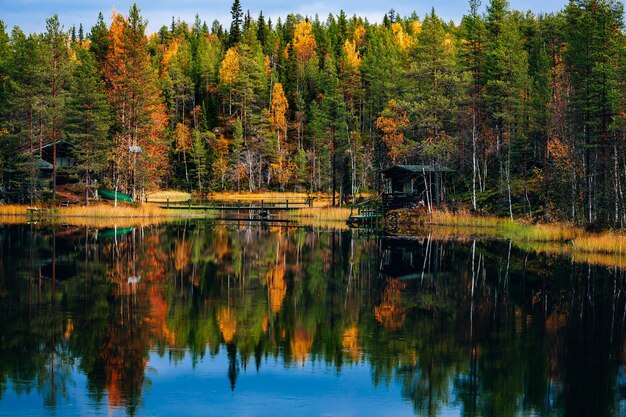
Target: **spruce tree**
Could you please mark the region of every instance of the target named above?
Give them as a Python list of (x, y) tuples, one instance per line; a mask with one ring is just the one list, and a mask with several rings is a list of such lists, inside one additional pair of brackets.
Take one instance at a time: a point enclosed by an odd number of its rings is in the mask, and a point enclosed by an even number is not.
[(585, 184), (585, 199), (584, 204), (586, 221), (591, 222), (599, 221), (606, 222), (611, 218), (607, 209), (612, 205), (611, 197), (617, 202), (619, 191), (614, 193), (612, 182), (617, 182), (609, 175), (616, 165), (610, 163), (613, 151), (610, 139), (613, 128), (613, 121), (618, 113), (619, 97), (625, 94), (619, 90), (620, 62), (624, 49), (623, 24), (623, 5), (612, 0), (597, 1), (587, 0), (571, 1), (565, 11), (566, 21), (565, 38), (568, 45), (565, 57), (573, 89), (571, 112), (574, 124), (574, 131), (580, 137), (581, 147), (584, 151), (583, 161)]
[(240, 0), (234, 0), (231, 9), (231, 15), (232, 19), (230, 27), (229, 36), (229, 40), (228, 45), (232, 46), (236, 44), (240, 41), (242, 32), (241, 31), (243, 20), (243, 14), (242, 9), (240, 4)]
[(89, 47), (95, 58), (99, 69), (102, 71), (109, 52), (110, 44), (109, 33), (109, 29), (104, 21), (103, 14), (99, 12), (96, 24), (91, 29), (90, 38), (91, 42)]
[(270, 31), (265, 21), (263, 14), (263, 12), (261, 11), (258, 18), (257, 25), (257, 37), (262, 47), (265, 47), (269, 37), (269, 31)]

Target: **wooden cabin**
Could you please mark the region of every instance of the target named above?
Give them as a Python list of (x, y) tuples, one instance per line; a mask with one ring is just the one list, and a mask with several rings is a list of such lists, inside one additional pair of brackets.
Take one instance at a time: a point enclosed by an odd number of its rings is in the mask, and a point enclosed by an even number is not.
[(383, 204), (386, 209), (392, 209), (415, 206), (436, 206), (442, 203), (442, 188), (446, 176), (455, 172), (454, 170), (438, 164), (431, 164), (429, 165), (394, 165), (382, 171), (383, 181)]

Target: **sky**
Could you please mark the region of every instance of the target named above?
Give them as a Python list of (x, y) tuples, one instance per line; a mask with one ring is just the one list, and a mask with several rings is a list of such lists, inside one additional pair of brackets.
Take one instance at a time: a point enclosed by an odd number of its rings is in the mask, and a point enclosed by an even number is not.
[[(420, 16), (424, 16), (433, 6), (442, 19), (458, 22), (468, 9), (468, 0), (331, 0), (290, 1), (286, 0), (241, 0), (244, 13), (249, 9), (252, 16), (256, 18), (260, 11), (275, 22), (278, 17), (284, 18), (289, 13), (296, 13), (313, 17), (317, 13), (323, 21), (331, 13), (336, 14), (343, 9), (349, 17), (355, 14), (366, 18), (371, 22), (380, 22), (384, 14), (392, 8), (402, 16), (409, 16), (414, 10)], [(87, 32), (93, 25), (100, 11), (109, 22), (113, 8), (125, 14), (134, 0), (0, 0), (0, 19), (4, 21), (9, 31), (17, 24), (24, 32), (43, 32), (45, 28), (45, 19), (56, 13), (66, 28), (82, 23)], [(136, 0), (142, 15), (148, 22), (148, 32), (155, 32), (163, 25), (170, 25), (172, 17), (192, 23), (196, 14), (210, 25), (213, 20), (218, 19), (226, 29), (230, 23), (230, 14), (231, 0)], [(568, 0), (509, 0), (513, 9), (530, 10), (536, 13), (558, 11), (565, 6)]]

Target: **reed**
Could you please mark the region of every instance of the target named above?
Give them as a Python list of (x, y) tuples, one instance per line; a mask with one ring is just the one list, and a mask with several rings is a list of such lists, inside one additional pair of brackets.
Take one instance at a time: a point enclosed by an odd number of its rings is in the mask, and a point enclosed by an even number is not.
[(446, 211), (435, 211), (426, 217), (427, 224), (459, 228), (463, 228), (470, 229), (469, 232), (490, 237), (496, 237), (535, 241), (570, 241), (585, 235), (584, 230), (564, 223), (539, 224), (534, 224), (492, 216), (479, 216), (466, 212), (453, 213)]
[(346, 221), (350, 215), (351, 211), (349, 208), (331, 207), (316, 207), (312, 208), (304, 208), (296, 210), (290, 213), (290, 217), (295, 218), (305, 218), (314, 219), (320, 221)]
[(323, 193), (286, 192), (276, 192), (266, 191), (264, 192), (220, 192), (208, 194), (208, 199), (212, 200), (230, 202), (242, 201), (243, 202), (259, 202), (262, 200), (267, 202), (280, 201), (284, 201), (288, 199), (294, 201), (302, 201), (309, 197), (313, 197), (313, 207), (324, 207), (328, 205), (332, 198), (329, 194)]
[(0, 214), (0, 215), (0, 225), (9, 225), (24, 224), (28, 222), (28, 217), (25, 215), (2, 214)]
[(87, 217), (118, 218), (141, 217), (147, 218), (154, 217), (172, 217), (173, 213), (155, 206), (149, 205), (141, 205), (137, 206), (121, 205), (117, 207), (111, 205), (100, 204), (89, 206), (81, 206), (63, 207), (56, 209), (54, 214), (60, 217)]
[(190, 193), (181, 191), (171, 190), (162, 190), (158, 191), (147, 193), (146, 197), (148, 202), (153, 201), (165, 201), (169, 199), (171, 202), (188, 201), (192, 197)]
[(312, 217), (299, 217), (295, 219), (298, 226), (303, 226), (312, 227), (316, 229), (341, 230), (348, 230), (349, 228), (345, 220), (322, 220)]
[(580, 236), (573, 240), (572, 243), (573, 249), (580, 252), (593, 253), (616, 254), (622, 255), (626, 255), (626, 235), (611, 231), (597, 234), (588, 234)]
[(0, 215), (3, 216), (26, 216), (27, 214), (27, 207), (29, 206), (21, 205), (0, 205)]
[(504, 218), (492, 216), (477, 216), (465, 211), (461, 211), (453, 213), (445, 210), (436, 210), (426, 216), (426, 218), (428, 224), (463, 227), (489, 227), (494, 228), (502, 225), (510, 220)]
[[(66, 218), (74, 218), (78, 217), (89, 218), (115, 219), (126, 218), (184, 218), (205, 216), (205, 212), (191, 211), (186, 210), (182, 211), (164, 209), (154, 205), (120, 205), (116, 207), (110, 204), (96, 204), (88, 206), (52, 207), (53, 208), (40, 207), (40, 209), (46, 210), (44, 217), (47, 219)], [(8, 223), (8, 218), (13, 217), (18, 221), (25, 222), (28, 218), (28, 206), (22, 205), (16, 205), (12, 206), (0, 206), (0, 216), (3, 223)]]

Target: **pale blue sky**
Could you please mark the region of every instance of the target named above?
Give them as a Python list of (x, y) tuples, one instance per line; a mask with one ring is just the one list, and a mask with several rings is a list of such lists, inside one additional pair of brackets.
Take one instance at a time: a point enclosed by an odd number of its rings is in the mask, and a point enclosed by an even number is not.
[[(385, 12), (393, 8), (404, 17), (416, 11), (421, 17), (434, 7), (439, 15), (446, 20), (459, 21), (468, 8), (467, 0), (395, 0), (321, 0), (299, 1), (277, 0), (242, 0), (243, 11), (249, 10), (255, 18), (261, 10), (274, 21), (279, 17), (283, 17), (290, 12), (313, 16), (317, 13), (324, 20), (329, 13), (337, 14), (342, 8), (350, 17), (354, 14), (365, 17), (372, 21), (380, 21)], [(10, 30), (14, 25), (18, 25), (26, 32), (42, 32), (45, 28), (45, 19), (57, 13), (66, 28), (82, 23), (87, 31), (95, 22), (98, 12), (102, 11), (108, 20), (113, 8), (126, 14), (133, 0), (0, 0), (0, 19), (4, 20)], [(210, 25), (214, 19), (218, 19), (226, 28), (229, 24), (231, 0), (145, 0), (136, 2), (142, 11), (142, 16), (149, 21), (148, 31), (153, 32), (164, 24), (169, 25), (173, 16), (191, 23), (196, 13)], [(531, 10), (536, 13), (558, 11), (564, 7), (568, 0), (510, 0), (512, 9)], [(484, 0), (483, 7), (488, 1)]]

